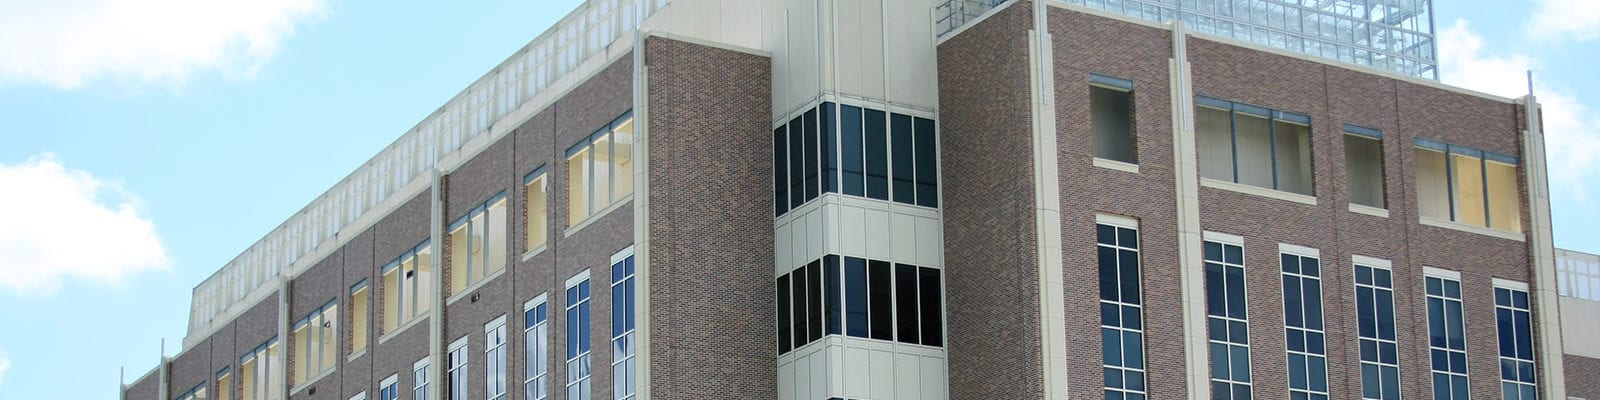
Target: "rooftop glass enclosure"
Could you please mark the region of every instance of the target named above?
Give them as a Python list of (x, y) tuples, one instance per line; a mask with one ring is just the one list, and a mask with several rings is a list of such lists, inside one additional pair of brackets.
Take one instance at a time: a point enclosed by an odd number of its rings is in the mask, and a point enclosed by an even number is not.
[[(1432, 80), (1438, 79), (1431, 0), (1052, 0), (1159, 22), (1169, 22), (1180, 16), (1190, 29), (1291, 51)], [(949, 0), (936, 9), (940, 36), (945, 35), (1004, 1), (996, 0)]]

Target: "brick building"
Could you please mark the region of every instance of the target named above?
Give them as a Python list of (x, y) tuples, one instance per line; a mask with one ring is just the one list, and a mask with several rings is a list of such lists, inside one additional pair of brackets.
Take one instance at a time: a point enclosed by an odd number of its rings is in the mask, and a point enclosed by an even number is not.
[[(873, 1), (589, 0), (197, 287), (183, 350), (122, 389), (124, 399), (837, 399), (1213, 398), (1228, 399), (1563, 398), (1585, 359), (1563, 351), (1557, 290), (1538, 106), (1532, 95), (1511, 100), (1435, 83), (1428, 1), (1344, 11), (1268, 0), (1234, 9), (1204, 0), (1187, 9), (1160, 1)], [(1397, 43), (1340, 39), (1359, 18)], [(1326, 23), (1283, 24), (1290, 12)]]

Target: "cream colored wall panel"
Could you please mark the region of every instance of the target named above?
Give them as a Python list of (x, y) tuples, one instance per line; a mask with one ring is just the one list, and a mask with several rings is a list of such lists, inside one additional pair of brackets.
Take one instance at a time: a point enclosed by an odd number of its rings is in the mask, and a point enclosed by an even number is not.
[(916, 259), (916, 245), (915, 241), (916, 225), (916, 217), (910, 215), (895, 213), (891, 218), (893, 223), (889, 232), (893, 261), (903, 263), (914, 263)]
[(824, 249), (825, 213), (823, 208), (819, 207), (812, 209), (806, 216), (808, 226), (807, 237), (807, 244), (805, 258), (806, 262), (821, 258), (824, 253)]
[(888, 101), (901, 104), (908, 104), (932, 109), (937, 107), (935, 64), (936, 50), (931, 32), (931, 16), (934, 5), (926, 1), (916, 0), (889, 0), (887, 4), (887, 28), (886, 35), (887, 64)]
[(825, 230), (823, 240), (823, 254), (838, 254), (840, 251), (839, 235), (840, 219), (840, 205), (831, 202), (823, 205), (823, 213)]
[(896, 356), (895, 371), (896, 400), (923, 400), (922, 396), (920, 357), (909, 354), (900, 354)]
[(844, 392), (845, 378), (847, 375), (844, 360), (844, 356), (845, 348), (837, 345), (828, 346), (827, 353), (827, 364), (828, 370), (827, 393), (830, 397)]
[(871, 377), (871, 399), (895, 399), (894, 353), (886, 351), (870, 351), (869, 373)]
[(870, 374), (861, 370), (870, 368), (869, 357), (869, 350), (853, 347), (843, 348), (844, 356), (844, 364), (853, 369), (845, 374), (844, 388), (843, 395), (848, 398), (863, 399), (871, 396)]
[(859, 63), (863, 56), (863, 47), (859, 38), (865, 34), (865, 21), (862, 12), (866, 2), (854, 0), (844, 0), (832, 2), (836, 7), (834, 14), (837, 22), (835, 26), (836, 34), (830, 41), (835, 47), (834, 53), (837, 58), (832, 59), (828, 68), (833, 70), (836, 75), (835, 88), (852, 88), (862, 86), (862, 72), (859, 67)]
[(811, 378), (811, 390), (812, 398), (822, 399), (829, 397), (828, 383), (831, 372), (828, 368), (827, 356), (829, 352), (827, 349), (810, 354), (809, 358), (812, 370)]
[(788, 364), (779, 365), (778, 384), (778, 392), (781, 400), (800, 400), (796, 395), (794, 388), (794, 377), (795, 371), (792, 363)]
[(787, 273), (792, 259), (792, 251), (791, 224), (783, 224), (775, 228), (775, 258), (774, 262), (775, 276)]
[(863, 30), (862, 34), (859, 38), (862, 53), (857, 65), (860, 67), (862, 81), (860, 86), (854, 88), (840, 87), (841, 92), (851, 93), (874, 99), (885, 99), (885, 73), (886, 65), (885, 60), (884, 21), (883, 2), (879, 0), (857, 0), (862, 5), (861, 14)]
[(785, 62), (789, 67), (786, 72), (788, 76), (788, 87), (774, 93), (784, 93), (785, 97), (779, 98), (775, 102), (775, 109), (780, 113), (792, 110), (815, 98), (821, 92), (820, 77), (820, 55), (821, 47), (818, 38), (818, 7), (815, 1), (803, 1), (787, 1), (787, 15), (785, 27), (787, 34), (786, 42), (789, 46)]
[(883, 260), (889, 260), (891, 256), (889, 239), (891, 234), (889, 227), (889, 213), (881, 210), (865, 210), (865, 217), (864, 221), (866, 234), (866, 248), (863, 254), (868, 258)]
[(867, 241), (865, 227), (865, 210), (861, 208), (841, 205), (840, 234), (841, 246), (844, 254), (848, 254), (858, 256), (866, 254)]
[[(1562, 337), (1569, 338), (1589, 338), (1600, 337), (1600, 318), (1594, 317), (1600, 314), (1600, 302), (1592, 301), (1569, 297), (1561, 297), (1559, 306), (1561, 317), (1563, 323), (1561, 327)], [(1590, 340), (1563, 340), (1563, 349), (1566, 354), (1576, 355), (1593, 358), (1600, 358), (1600, 341)]]
[(924, 266), (943, 268), (942, 255), (942, 226), (939, 219), (933, 218), (916, 218), (917, 225), (915, 234), (917, 251), (916, 264)]
[(814, 399), (818, 397), (813, 396), (812, 390), (813, 386), (811, 382), (813, 373), (809, 360), (808, 359), (812, 356), (808, 355), (797, 360), (793, 363), (796, 372), (794, 386), (797, 399)]
[(921, 387), (923, 399), (928, 400), (945, 400), (948, 396), (947, 392), (948, 382), (946, 376), (946, 363), (944, 359), (935, 357), (921, 357)]
[(808, 220), (802, 215), (796, 215), (790, 225), (790, 256), (788, 260), (785, 260), (785, 266), (791, 269), (806, 262), (806, 254), (808, 247), (808, 231), (809, 233)]

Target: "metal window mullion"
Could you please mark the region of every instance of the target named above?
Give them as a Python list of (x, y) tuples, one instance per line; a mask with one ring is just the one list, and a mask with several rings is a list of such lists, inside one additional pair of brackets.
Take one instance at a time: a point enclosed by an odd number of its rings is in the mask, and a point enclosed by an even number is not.
[(1276, 124), (1277, 120), (1275, 116), (1268, 116), (1269, 130), (1269, 156), (1270, 160), (1273, 185), (1273, 189), (1280, 190), (1279, 176), (1278, 175), (1276, 151), (1277, 153), (1276, 132)]
[(1237, 183), (1240, 181), (1239, 170), (1239, 159), (1237, 139), (1237, 117), (1235, 112), (1230, 108), (1229, 112), (1230, 128), (1230, 139), (1232, 170), (1232, 182)]
[(1445, 157), (1447, 198), (1449, 206), (1449, 220), (1458, 222), (1457, 211), (1458, 208), (1456, 204), (1457, 198), (1455, 193), (1456, 189), (1455, 179), (1456, 171), (1455, 164), (1453, 159), (1454, 155), (1452, 151), (1448, 148), (1444, 151)]
[(1493, 227), (1492, 221), (1490, 220), (1491, 214), (1489, 190), (1487, 171), (1487, 165), (1488, 153), (1479, 156), (1481, 187), (1483, 191), (1484, 219), (1485, 227)]

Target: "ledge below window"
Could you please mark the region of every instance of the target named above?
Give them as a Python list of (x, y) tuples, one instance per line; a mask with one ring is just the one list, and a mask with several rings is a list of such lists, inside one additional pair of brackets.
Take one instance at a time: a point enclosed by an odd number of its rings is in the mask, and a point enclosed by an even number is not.
[(1316, 197), (1247, 185), (1201, 177), (1200, 181), (1202, 186), (1218, 189), (1265, 197), (1282, 200), (1314, 206), (1318, 204)]
[(1427, 217), (1420, 217), (1420, 224), (1425, 225), (1495, 237), (1522, 242), (1526, 241), (1526, 234), (1510, 232), (1459, 223)]
[(1126, 172), (1137, 174), (1139, 172), (1139, 166), (1135, 164), (1096, 157), (1093, 160), (1093, 166)]
[(1389, 218), (1389, 210), (1385, 209), (1352, 203), (1348, 205), (1348, 210), (1355, 213), (1373, 216), (1383, 218)]

